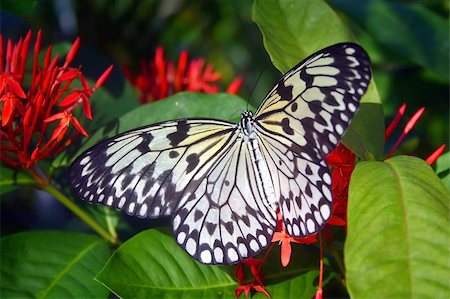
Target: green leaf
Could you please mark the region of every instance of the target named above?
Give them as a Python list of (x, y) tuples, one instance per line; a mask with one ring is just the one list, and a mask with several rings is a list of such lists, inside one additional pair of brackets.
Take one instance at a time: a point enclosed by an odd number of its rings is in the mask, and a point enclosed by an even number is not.
[(19, 169), (14, 169), (7, 166), (3, 164), (0, 164), (0, 195), (10, 192), (26, 185), (34, 185), (34, 180), (30, 176)]
[[(270, 0), (255, 0), (253, 8), (253, 19), (257, 24), (262, 33), (265, 47), (273, 63), (283, 74), (309, 55), (325, 47), (340, 42), (355, 41), (351, 33), (325, 1), (293, 0), (280, 1)], [(361, 107), (350, 127), (347, 134), (343, 137), (343, 143), (360, 157), (369, 159), (373, 157), (380, 159), (383, 151), (384, 137), (384, 118), (380, 97), (373, 79), (361, 102)]]
[(1, 279), (0, 298), (22, 298), (26, 297), (41, 298), (107, 298), (109, 291), (93, 279), (110, 255), (107, 242), (95, 236), (78, 233), (49, 231), (34, 231), (30, 232), (23, 232), (2, 238), (0, 242), (1, 253)]
[[(203, 265), (194, 260), (182, 249), (175, 242), (172, 236), (155, 229), (150, 229), (135, 236), (126, 242), (115, 252), (102, 271), (95, 277), (119, 297), (150, 298), (227, 298), (232, 297), (238, 284), (234, 279), (234, 266), (221, 266)], [(314, 246), (301, 246), (293, 243), (293, 252), (289, 266), (285, 268), (281, 266), (279, 246), (275, 247), (262, 269), (265, 275), (266, 288), (274, 299), (279, 298), (309, 298), (313, 296), (317, 287), (319, 255)], [(251, 276), (247, 275), (249, 284)], [(122, 275), (117, 275), (118, 271)]]
[(436, 162), (436, 173), (441, 179), (444, 184), (449, 191), (450, 191), (450, 152), (448, 152), (440, 156)]
[(98, 130), (86, 139), (81, 149), (77, 147), (77, 153), (70, 155), (73, 159), (87, 149), (107, 137), (111, 137), (125, 131), (152, 124), (163, 121), (191, 117), (206, 117), (227, 120), (238, 121), (242, 111), (247, 107), (247, 103), (241, 98), (233, 95), (223, 93), (217, 94), (185, 93), (178, 93), (166, 99), (140, 106)]
[(274, 0), (255, 0), (253, 8), (253, 19), (260, 29), (263, 35), (264, 44), (267, 51), (275, 66), (283, 73), (285, 73), (302, 60), (311, 54), (330, 45), (342, 42), (353, 40), (351, 33), (342, 23), (338, 17), (325, 1), (295, 0), (278, 1)]
[(362, 103), (357, 113), (354, 117), (351, 124), (348, 129), (347, 129), (343, 138), (343, 143), (348, 147), (359, 157), (364, 160), (368, 160), (381, 159), (383, 152), (383, 147), (378, 145), (384, 145), (384, 130), (380, 130), (380, 128), (384, 128), (384, 119), (379, 116), (384, 114), (383, 113), (382, 105), (371, 103)]
[(450, 194), (428, 164), (418, 158), (405, 156), (398, 156), (382, 162), (364, 162), (357, 164), (351, 178), (348, 208), (348, 232), (345, 248), (346, 280), (349, 293), (355, 298), (446, 298), (450, 292), (448, 281), (450, 273), (449, 257), (450, 228), (448, 224), (450, 212)]
[(130, 239), (117, 249), (102, 271), (95, 278), (117, 295), (123, 298), (232, 298), (237, 284), (232, 277), (230, 267), (204, 265), (197, 262), (176, 244), (172, 237), (154, 229), (150, 229), (143, 232)]
[(393, 49), (401, 55), (445, 78), (449, 79), (449, 69), (448, 56), (449, 50), (448, 27), (448, 20), (445, 19), (418, 3), (412, 4), (406, 4), (390, 1), (374, 0), (362, 1), (330, 0), (333, 5), (347, 14), (354, 19), (376, 39), (383, 44)]

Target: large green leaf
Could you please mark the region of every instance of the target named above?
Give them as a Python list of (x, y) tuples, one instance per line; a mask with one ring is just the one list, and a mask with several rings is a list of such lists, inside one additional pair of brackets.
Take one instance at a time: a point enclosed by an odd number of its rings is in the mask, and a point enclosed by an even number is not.
[(25, 173), (20, 169), (14, 169), (7, 166), (2, 163), (0, 166), (0, 195), (14, 190), (22, 186), (27, 185), (33, 185), (34, 181), (31, 176)]
[(1, 254), (1, 278), (0, 297), (7, 298), (107, 298), (109, 291), (93, 279), (107, 260), (110, 254), (107, 242), (95, 236), (78, 233), (49, 231), (35, 231), (20, 233), (2, 238), (0, 242)]
[(349, 293), (355, 298), (447, 298), (450, 291), (448, 280), (450, 276), (449, 254), (450, 234), (449, 220), (450, 210), (450, 194), (430, 167), (424, 161), (414, 157), (398, 156), (382, 162), (362, 162), (357, 165), (352, 175), (349, 192), (348, 215), (348, 232), (345, 249), (346, 279)]
[(401, 55), (432, 71), (445, 78), (449, 79), (449, 65), (448, 56), (449, 50), (448, 25), (448, 21), (420, 4), (400, 3), (400, 1), (373, 0), (359, 1), (337, 0), (331, 0), (332, 4), (343, 11), (354, 19), (376, 39), (385, 45), (393, 49)]
[[(259, 27), (262, 33), (265, 47), (274, 65), (283, 73), (287, 71), (309, 55), (325, 47), (340, 42), (355, 41), (351, 33), (325, 1), (319, 0), (312, 1), (306, 0), (256, 0), (253, 9), (253, 19)], [(375, 157), (379, 159), (382, 155), (384, 139), (384, 120), (380, 97), (373, 79), (361, 102), (361, 108), (350, 127), (347, 134), (343, 137), (343, 142), (361, 158)]]
[(241, 98), (236, 96), (224, 93), (218, 94), (184, 93), (179, 93), (163, 100), (137, 107), (116, 120), (101, 128), (87, 138), (81, 148), (72, 148), (71, 159), (73, 159), (83, 151), (106, 137), (110, 137), (122, 132), (143, 126), (163, 121), (191, 117), (206, 117), (227, 120), (237, 121), (242, 111), (247, 107), (247, 103)]
[(328, 6), (326, 2), (321, 0), (312, 1), (308, 0), (255, 0), (253, 10), (253, 19), (259, 27), (263, 35), (265, 47), (275, 66), (284, 74), (301, 60), (313, 53), (332, 44), (353, 40), (351, 32), (343, 25), (341, 21), (332, 9)]
[(209, 266), (198, 263), (176, 245), (172, 237), (152, 228), (137, 235), (126, 242), (115, 252), (102, 271), (95, 278), (117, 295), (124, 298), (231, 298), (237, 285), (232, 277), (230, 268), (218, 266)]
[[(177, 245), (171, 236), (154, 229), (150, 229), (135, 236), (123, 244), (113, 255), (103, 270), (95, 277), (117, 295), (121, 297), (146, 298), (231, 298), (238, 284), (234, 279), (234, 268), (230, 266), (215, 266), (199, 264)], [(319, 261), (317, 252), (312, 249), (294, 245), (292, 259), (288, 267), (282, 268), (277, 247), (263, 266), (267, 289), (273, 298), (310, 298), (316, 292), (317, 266)]]

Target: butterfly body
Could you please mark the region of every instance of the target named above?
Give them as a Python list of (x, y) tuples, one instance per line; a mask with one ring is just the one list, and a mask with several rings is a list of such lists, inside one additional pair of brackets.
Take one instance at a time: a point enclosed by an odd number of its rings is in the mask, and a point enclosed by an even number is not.
[(184, 119), (159, 123), (132, 130), (106, 140), (88, 150), (75, 160), (70, 169), (69, 181), (77, 195), (88, 202), (104, 204), (142, 218), (172, 217), (173, 234), (177, 243), (196, 259), (205, 264), (231, 264), (259, 253), (270, 243), (276, 226), (276, 210), (280, 211), (286, 231), (292, 236), (303, 237), (316, 233), (328, 221), (332, 211), (331, 177), (324, 158), (338, 143), (359, 106), (359, 102), (370, 82), (370, 60), (362, 48), (352, 43), (342, 43), (324, 49), (310, 56), (284, 75), (266, 97), (254, 115), (249, 111), (244, 111), (238, 124), (206, 118)]

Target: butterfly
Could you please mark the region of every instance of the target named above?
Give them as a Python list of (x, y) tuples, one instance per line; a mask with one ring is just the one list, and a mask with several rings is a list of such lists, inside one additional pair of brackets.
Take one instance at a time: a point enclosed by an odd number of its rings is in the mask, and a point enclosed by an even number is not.
[(371, 80), (370, 59), (361, 47), (352, 43), (339, 43), (314, 53), (285, 74), (267, 95), (255, 113), (244, 111), (238, 124), (207, 118), (190, 118), (162, 122), (138, 128), (105, 140), (87, 150), (74, 161), (69, 170), (69, 181), (77, 196), (91, 203), (98, 203), (121, 210), (128, 214), (143, 218), (171, 217), (174, 240), (193, 258), (205, 264), (232, 264), (256, 255), (268, 246), (276, 229), (277, 209), (281, 214), (286, 231), (290, 236), (303, 237), (317, 233), (330, 217), (332, 209), (331, 176), (324, 157), (336, 147), (357, 110)]

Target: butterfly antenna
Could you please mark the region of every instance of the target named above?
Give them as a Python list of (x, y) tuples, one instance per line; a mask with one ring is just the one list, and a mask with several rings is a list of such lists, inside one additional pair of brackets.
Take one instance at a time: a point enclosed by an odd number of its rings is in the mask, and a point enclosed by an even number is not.
[(249, 104), (251, 96), (252, 96), (255, 89), (258, 84), (259, 80), (261, 79), (262, 75), (267, 69), (270, 64), (266, 64), (262, 69), (260, 72), (256, 81), (249, 93), (248, 97), (247, 98), (247, 106), (246, 108), (247, 112), (249, 108)]

